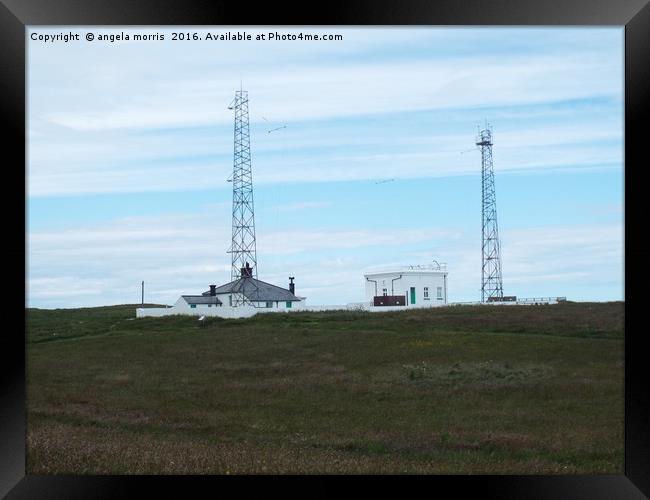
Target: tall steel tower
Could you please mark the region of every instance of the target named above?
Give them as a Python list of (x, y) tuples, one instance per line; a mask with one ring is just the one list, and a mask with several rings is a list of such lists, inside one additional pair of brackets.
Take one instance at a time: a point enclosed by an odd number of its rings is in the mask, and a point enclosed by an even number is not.
[(482, 157), (482, 274), (481, 301), (485, 302), (491, 298), (503, 298), (502, 276), (500, 250), (500, 242), (498, 234), (495, 186), (492, 153), (492, 134), (491, 127), (487, 124), (485, 130), (480, 130), (475, 143), (480, 149)]
[[(257, 265), (252, 176), (250, 144), (248, 92), (241, 90), (235, 92), (235, 97), (229, 108), (235, 110), (234, 127), (234, 156), (232, 182), (233, 186), (232, 221), (232, 241), (230, 251), (232, 259), (231, 274), (232, 281), (242, 278), (257, 278)], [(233, 294), (233, 305), (240, 305), (250, 302), (241, 294)], [(246, 280), (244, 286), (253, 293), (247, 295), (254, 295), (257, 290), (257, 286), (254, 280)]]

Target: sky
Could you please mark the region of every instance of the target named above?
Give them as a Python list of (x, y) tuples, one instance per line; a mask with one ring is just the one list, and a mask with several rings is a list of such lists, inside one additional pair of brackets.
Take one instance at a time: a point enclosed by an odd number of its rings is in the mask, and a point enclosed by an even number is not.
[[(28, 28), (26, 217), (27, 307), (62, 308), (139, 303), (144, 280), (146, 303), (171, 304), (182, 294), (200, 293), (230, 280), (231, 207), (234, 115), (228, 107), (238, 89), (248, 90), (259, 279), (288, 288), (288, 276), (295, 276), (296, 294), (307, 297), (307, 304), (344, 304), (364, 300), (364, 273), (383, 267), (447, 263), (449, 302), (481, 300), (481, 156), (474, 143), (479, 125), (491, 124), (504, 294), (522, 297), (564, 296), (575, 301), (624, 300), (623, 143), (623, 28), (475, 28), (369, 28), (129, 27), (117, 28), (32, 26)], [(341, 40), (268, 40), (268, 34), (342, 34)], [(207, 40), (228, 32), (251, 34), (252, 40)], [(46, 42), (40, 35), (79, 34), (79, 40)], [(133, 34), (164, 34), (164, 40), (133, 41)], [(201, 40), (172, 40), (172, 32), (196, 34)], [(129, 35), (130, 40), (99, 40), (99, 35)]]

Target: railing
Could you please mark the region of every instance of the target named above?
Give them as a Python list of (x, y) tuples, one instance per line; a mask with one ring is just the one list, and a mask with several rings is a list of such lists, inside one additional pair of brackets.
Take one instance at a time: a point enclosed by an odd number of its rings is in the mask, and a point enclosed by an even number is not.
[(521, 298), (517, 299), (517, 303), (527, 304), (528, 303), (540, 303), (561, 302), (566, 301), (566, 297), (541, 297), (537, 298)]
[(447, 263), (435, 263), (437, 264), (419, 265), (415, 265), (403, 266), (399, 269), (406, 270), (424, 270), (447, 271)]
[(567, 301), (566, 297), (540, 297), (536, 298), (519, 298), (515, 301), (501, 302), (498, 301), (484, 302), (477, 301), (473, 302), (451, 302), (447, 304), (451, 306), (456, 305), (481, 305), (485, 304), (490, 305), (490, 304), (494, 305), (509, 304), (523, 304), (521, 305), (532, 304), (557, 303)]
[(447, 263), (437, 263), (436, 264), (418, 265), (409, 265), (390, 267), (386, 267), (375, 269), (369, 270), (363, 274), (370, 275), (384, 273), (391, 273), (407, 271), (416, 271), (420, 270), (427, 271), (447, 271)]

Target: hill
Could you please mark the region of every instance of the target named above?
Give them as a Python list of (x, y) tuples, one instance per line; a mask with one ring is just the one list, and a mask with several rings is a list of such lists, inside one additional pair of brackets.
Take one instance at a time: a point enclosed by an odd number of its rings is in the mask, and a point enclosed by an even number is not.
[(242, 320), (209, 319), (201, 323), (194, 317), (134, 318), (136, 305), (79, 309), (27, 310), (27, 400), (28, 412), (27, 471), (31, 474), (74, 473), (495, 473), (534, 474), (596, 473), (619, 474), (623, 472), (623, 302), (606, 303), (568, 303), (546, 306), (461, 306), (394, 313), (340, 312), (269, 314)]

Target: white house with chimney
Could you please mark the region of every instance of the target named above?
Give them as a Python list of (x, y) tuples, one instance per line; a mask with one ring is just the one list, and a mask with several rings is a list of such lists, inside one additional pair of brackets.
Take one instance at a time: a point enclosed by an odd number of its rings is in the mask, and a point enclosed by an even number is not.
[(208, 290), (197, 295), (181, 295), (172, 307), (160, 308), (137, 308), (135, 317), (156, 317), (172, 315), (215, 316), (226, 318), (238, 318), (249, 317), (259, 313), (282, 312), (305, 309), (306, 297), (299, 297), (295, 295), (294, 277), (290, 277), (289, 289), (286, 289), (254, 278), (250, 267), (246, 264), (241, 270), (241, 274), (239, 278), (229, 283), (220, 286), (210, 285)]

